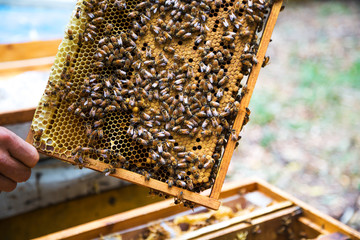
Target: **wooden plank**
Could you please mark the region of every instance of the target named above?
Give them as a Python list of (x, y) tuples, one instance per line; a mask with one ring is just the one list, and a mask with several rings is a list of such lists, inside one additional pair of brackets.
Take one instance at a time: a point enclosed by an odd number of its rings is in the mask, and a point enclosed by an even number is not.
[(53, 57), (36, 58), (36, 59), (23, 60), (4, 62), (0, 62), (0, 74), (18, 74), (27, 71), (33, 71), (37, 70), (39, 71), (50, 70), (50, 69), (54, 62), (55, 57), (51, 56)]
[(346, 225), (335, 219), (323, 213), (311, 206), (298, 199), (287, 193), (279, 189), (260, 179), (256, 180), (258, 181), (259, 190), (262, 191), (262, 189), (271, 189), (275, 193), (282, 196), (287, 199), (291, 201), (296, 205), (300, 206), (303, 210), (305, 218), (306, 217), (311, 221), (316, 224), (323, 227), (323, 229), (329, 232), (339, 232), (349, 236), (353, 239), (360, 240), (360, 233)]
[(86, 196), (82, 196), (77, 198), (48, 206), (4, 219), (0, 219), (0, 231), (1, 235), (0, 239), (5, 239), (18, 240), (31, 239), (43, 236), (66, 229), (110, 216), (122, 212), (128, 211), (133, 209), (164, 200), (159, 197), (148, 195), (148, 189), (134, 184), (119, 187), (115, 189), (99, 193), (94, 192), (88, 192)]
[(33, 108), (29, 108), (12, 111), (0, 112), (0, 125), (14, 124), (28, 122), (32, 120), (36, 109), (34, 106)]
[[(166, 200), (161, 202), (149, 205), (122, 213), (94, 221), (84, 224), (39, 238), (36, 240), (55, 239), (89, 239), (99, 237), (99, 233), (104, 235), (138, 226), (159, 219), (167, 217), (188, 210), (188, 209), (178, 205), (174, 205), (172, 200)], [(254, 180), (249, 180), (242, 182), (233, 182), (226, 184), (220, 196), (224, 198), (237, 194), (240, 189), (244, 189), (248, 192), (255, 191), (256, 183)], [(205, 191), (204, 194), (208, 194)]]
[[(115, 173), (109, 175), (124, 180), (160, 191), (170, 195), (174, 197), (180, 197), (181, 194), (183, 199), (191, 201), (199, 205), (207, 207), (214, 210), (218, 209), (221, 203), (216, 199), (211, 198), (174, 186), (169, 188), (167, 183), (157, 180), (150, 178), (149, 180), (145, 180), (145, 177), (139, 174), (130, 171), (125, 169), (117, 168)], [(99, 161), (94, 159), (85, 159), (84, 163), (84, 167), (99, 171), (103, 171), (109, 167), (108, 164)], [(56, 156), (60, 159), (62, 157)], [(67, 161), (63, 158), (62, 160)], [(74, 163), (73, 161), (69, 163)]]
[[(239, 186), (239, 181), (227, 182), (222, 189), (220, 196), (222, 198), (226, 198), (240, 193), (241, 192), (252, 192), (257, 190), (257, 183), (255, 179), (249, 179), (245, 180), (242, 180), (240, 185)], [(210, 191), (212, 190), (210, 189), (209, 189)], [(203, 193), (206, 194), (206, 192)]]
[(156, 203), (152, 204), (132, 210), (122, 213), (116, 214), (112, 216), (101, 219), (84, 224), (68, 229), (55, 233), (51, 234), (35, 239), (36, 240), (43, 240), (62, 239), (66, 240), (79, 239), (77, 240), (85, 239), (89, 239), (99, 237), (100, 234), (109, 234), (116, 231), (120, 231), (126, 229), (152, 221), (158, 218), (163, 218), (169, 215), (175, 214), (184, 211), (185, 208), (178, 205), (171, 205), (173, 201), (171, 200), (166, 200)]
[(318, 240), (348, 240), (350, 239), (346, 236), (340, 233), (332, 233), (334, 234), (330, 234), (323, 236), (319, 237)]
[(276, 191), (277, 189), (273, 186), (269, 184), (266, 186), (265, 186), (261, 183), (258, 182), (262, 180), (256, 179), (258, 180), (254, 180), (257, 182), (256, 185), (257, 190), (272, 198), (277, 201), (280, 201), (289, 200), (282, 195), (277, 193)]
[[(251, 224), (249, 223), (240, 223), (236, 225), (227, 228), (220, 231), (213, 232), (196, 238), (197, 240), (222, 239), (237, 239), (231, 235), (235, 235), (240, 232), (252, 230), (256, 225), (260, 226), (261, 231), (259, 239), (263, 239), (270, 240), (275, 238), (278, 240), (278, 236), (274, 235), (274, 229), (278, 228), (281, 223), (281, 219), (286, 216), (291, 215), (297, 214), (299, 209), (298, 207), (294, 206), (265, 215), (259, 217), (251, 220)], [(251, 239), (251, 234), (245, 239)], [(267, 223), (267, 226), (262, 226)]]
[(330, 232), (326, 230), (321, 226), (320, 226), (307, 218), (308, 217), (300, 217), (299, 216), (298, 221), (301, 223), (315, 230), (321, 234), (330, 234)]
[[(161, 202), (153, 204), (123, 213), (118, 214), (85, 224), (39, 238), (38, 240), (51, 239), (88, 239), (97, 237), (101, 234), (104, 235), (131, 228), (141, 225), (188, 210), (180, 206), (172, 205), (172, 200), (166, 200)], [(234, 182), (225, 185), (220, 197), (224, 198), (238, 193), (240, 189), (244, 189), (248, 192), (254, 191), (258, 191), (268, 195), (268, 192), (274, 191), (273, 196), (282, 196), (283, 199), (288, 199), (289, 195), (265, 182), (258, 179), (256, 180), (248, 180), (244, 183), (240, 182)], [(270, 211), (269, 208), (264, 209), (256, 216), (246, 216), (244, 221), (251, 220), (251, 228), (263, 221), (270, 221), (286, 211), (297, 212), (302, 205), (291, 207), (294, 202), (293, 196), (291, 201), (286, 201), (282, 203), (274, 205), (278, 210)], [(334, 232), (327, 229), (328, 224), (327, 219), (321, 219), (317, 221), (310, 220), (309, 216), (316, 219), (317, 215), (310, 216), (306, 209), (302, 209), (303, 216), (299, 219), (308, 219), (299, 223), (312, 230), (310, 236), (314, 236), (315, 232), (321, 233)], [(228, 239), (220, 237), (227, 235), (224, 233), (230, 233), (240, 225), (242, 228), (249, 227), (249, 223), (238, 223), (222, 229), (219, 231), (213, 231), (208, 235), (200, 235), (195, 239), (213, 239), (209, 236), (217, 236), (223, 239)], [(341, 232), (346, 235), (352, 236), (352, 235), (340, 230), (345, 226), (335, 220), (339, 224), (335, 232)], [(271, 225), (267, 227), (272, 229), (275, 227)], [(360, 239), (353, 236), (353, 239)], [(355, 229), (352, 234), (356, 234)], [(325, 226), (325, 228), (319, 227), (320, 226)], [(283, 207), (284, 211), (280, 209)], [(315, 224), (308, 224), (311, 222)], [(268, 214), (265, 212), (271, 212)]]
[[(261, 68), (273, 30), (275, 26), (282, 4), (282, 0), (275, 2), (272, 8), (264, 31), (259, 47), (257, 55), (258, 63), (254, 65), (250, 74), (248, 78), (247, 85), (247, 92), (241, 100), (240, 105), (240, 109), (235, 120), (233, 127), (236, 131), (236, 134), (239, 135), (243, 125), (243, 121), (246, 113), (246, 109), (249, 105), (250, 100)], [(227, 173), (228, 169), (234, 150), (237, 141), (232, 140), (230, 137), (226, 146), (223, 157), (220, 164), (218, 172), (210, 197), (213, 198), (218, 199), (223, 184)]]
[(0, 51), (1, 53), (0, 58), (0, 62), (16, 61), (37, 58), (41, 58), (46, 57), (55, 56), (58, 50), (58, 47), (61, 42), (61, 39), (55, 39), (57, 40), (42, 41), (38, 41), (22, 43), (2, 44), (0, 46)]
[[(167, 183), (154, 179), (146, 180), (144, 176), (128, 170), (119, 168), (116, 168), (116, 172), (109, 175), (111, 176), (128, 181), (132, 183), (138, 184), (142, 186), (151, 188), (156, 190), (161, 191), (169, 195), (176, 197), (180, 197), (183, 199), (191, 201), (199, 205), (207, 207), (214, 210), (218, 209), (221, 203), (216, 199), (212, 198), (184, 189), (174, 186), (170, 188)], [(101, 172), (108, 168), (109, 168), (109, 164), (94, 159), (86, 158), (84, 161), (83, 167), (89, 168)], [(69, 163), (79, 165), (72, 160), (58, 154), (53, 153), (50, 155), (44, 150), (38, 150), (39, 152), (49, 156), (54, 157)], [(31, 130), (30, 130), (28, 135), (26, 141), (33, 145), (33, 134)]]
[(208, 234), (214, 232), (220, 232), (236, 224), (249, 221), (252, 222), (252, 219), (267, 215), (270, 213), (276, 212), (276, 211), (287, 208), (293, 205), (293, 203), (289, 201), (284, 201), (265, 208), (259, 209), (244, 215), (238, 216), (222, 222), (207, 226), (183, 235), (176, 239), (179, 240), (194, 239), (203, 235)]

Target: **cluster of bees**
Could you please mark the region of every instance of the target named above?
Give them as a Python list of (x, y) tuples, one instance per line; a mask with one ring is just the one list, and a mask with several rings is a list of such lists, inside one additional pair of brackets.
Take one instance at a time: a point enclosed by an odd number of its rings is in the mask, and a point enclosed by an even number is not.
[[(147, 181), (152, 178), (166, 182), (169, 187), (175, 186), (197, 192), (210, 188), (215, 179), (223, 150), (228, 140), (238, 141), (239, 137), (232, 125), (239, 110), (241, 98), (247, 93), (247, 87), (240, 84), (243, 77), (249, 74), (253, 65), (258, 63), (256, 56), (259, 40), (257, 33), (262, 31), (272, 1), (266, 0), (227, 0), (148, 0), (131, 4), (123, 0), (83, 0), (76, 10), (74, 18), (80, 20), (85, 26), (78, 33), (69, 28), (66, 32), (68, 40), (76, 43), (79, 49), (86, 47), (92, 49), (89, 74), (79, 80), (74, 80), (76, 72), (75, 67), (82, 60), (68, 53), (59, 80), (51, 79), (45, 93), (51, 100), (44, 103), (44, 107), (65, 107), (68, 112), (84, 120), (86, 144), (74, 147), (70, 156), (80, 165), (89, 157), (100, 159), (110, 164), (105, 174), (115, 173), (116, 168), (124, 168), (143, 175)], [(125, 112), (130, 114), (127, 135), (134, 143), (146, 148), (148, 153), (147, 166), (137, 164), (122, 151), (115, 148), (99, 148), (99, 142), (109, 141), (109, 137), (106, 133), (107, 116), (118, 113), (120, 115)], [(124, 17), (127, 23), (112, 21), (110, 12)], [(191, 147), (194, 142), (203, 143), (204, 149)], [(236, 64), (237, 71), (229, 72), (231, 64)], [(191, 205), (178, 196), (175, 201)], [(248, 121), (250, 112), (248, 108), (244, 124)], [(35, 133), (37, 141), (42, 137)], [(263, 66), (269, 61), (266, 57)], [(216, 38), (213, 33), (218, 31)]]

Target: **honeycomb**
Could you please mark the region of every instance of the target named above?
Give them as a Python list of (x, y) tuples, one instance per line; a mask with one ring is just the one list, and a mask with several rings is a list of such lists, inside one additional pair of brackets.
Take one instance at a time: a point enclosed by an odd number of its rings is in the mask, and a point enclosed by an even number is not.
[(241, 99), (246, 92), (246, 77), (250, 72), (253, 64), (257, 64), (256, 52), (273, 1), (265, 0), (206, 0), (202, 1), (176, 0), (147, 0), (142, 2), (138, 0), (78, 0), (55, 59), (46, 89), (37, 108), (32, 125), (33, 144), (39, 151), (77, 164), (81, 167), (87, 159), (95, 159), (107, 164), (106, 174), (110, 174), (121, 168), (143, 175), (147, 181), (151, 178), (167, 183), (169, 187), (175, 186), (195, 192), (199, 192), (211, 187), (214, 182), (227, 139), (239, 140), (232, 125), (239, 109)]

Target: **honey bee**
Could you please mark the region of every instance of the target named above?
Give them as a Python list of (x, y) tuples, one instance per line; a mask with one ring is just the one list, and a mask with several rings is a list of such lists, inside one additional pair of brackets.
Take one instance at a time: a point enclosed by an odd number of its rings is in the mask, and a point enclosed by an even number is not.
[(256, 23), (259, 23), (263, 20), (260, 16), (254, 15), (252, 16), (254, 20)]
[(104, 132), (102, 128), (101, 128), (96, 131), (98, 131), (97, 135), (98, 133), (98, 138), (101, 139), (103, 138), (104, 134)]
[(245, 37), (249, 37), (251, 34), (251, 30), (250, 32), (247, 28), (242, 30), (239, 32), (239, 34), (240, 36)]
[(126, 160), (126, 158), (122, 155), (118, 153), (117, 155), (117, 159), (122, 163), (124, 163)]
[(207, 61), (206, 62), (214, 58), (215, 54), (212, 52), (208, 53), (205, 57), (204, 55), (203, 61)]
[(95, 153), (95, 149), (88, 147), (81, 147), (81, 149), (77, 151), (79, 152), (87, 154), (88, 153)]
[(231, 35), (225, 35), (227, 36), (222, 36), (221, 40), (222, 38), (222, 40), (227, 42), (230, 43), (234, 41), (234, 37)]
[(166, 161), (163, 157), (159, 157), (158, 160), (158, 164), (162, 165), (166, 165)]
[(107, 44), (109, 39), (107, 38), (103, 38), (101, 40), (100, 38), (98, 45), (99, 43), (100, 48), (101, 47)]
[(224, 90), (221, 88), (220, 87), (216, 93), (216, 97), (219, 99), (223, 97), (222, 96), (224, 95)]
[(115, 0), (114, 5), (114, 6), (118, 8), (118, 10), (121, 10), (126, 9), (126, 1), (124, 0)]
[(139, 31), (139, 35), (141, 36), (144, 36), (148, 30), (148, 29), (147, 25), (144, 25), (144, 27), (143, 25)]
[(221, 121), (220, 119), (222, 126), (226, 129), (230, 129), (230, 125), (226, 119), (225, 118), (221, 118)]
[(104, 117), (105, 113), (103, 112), (103, 108), (99, 108), (96, 110), (96, 114), (95, 117), (100, 118)]
[(223, 26), (226, 28), (230, 27), (229, 26), (229, 24), (225, 18), (221, 18)]
[[(79, 164), (83, 164), (84, 163), (83, 158), (81, 155), (82, 154), (76, 154), (74, 158), (74, 162)], [(80, 170), (82, 167), (79, 166)]]
[(222, 156), (218, 153), (214, 153), (212, 156), (212, 158), (216, 161), (220, 159), (221, 157)]
[(201, 133), (202, 135), (206, 137), (206, 136), (210, 136), (214, 133), (210, 130), (203, 130)]
[(96, 17), (98, 18), (94, 18), (91, 22), (95, 25), (98, 25), (102, 23), (104, 20), (104, 18), (102, 17)]
[(224, 85), (228, 82), (229, 78), (228, 76), (224, 76), (218, 83), (219, 86), (223, 86)]
[(138, 36), (131, 30), (129, 30), (128, 33), (130, 37), (134, 40), (137, 40), (138, 38)]
[(104, 121), (105, 120), (101, 119), (99, 120), (94, 122), (94, 127), (97, 128), (103, 125)]
[(97, 108), (96, 107), (92, 107), (89, 113), (90, 117), (91, 117), (95, 118), (96, 116), (96, 112)]
[(84, 34), (80, 33), (79, 32), (77, 45), (80, 47), (82, 46), (83, 40), (83, 35)]
[[(186, 184), (187, 188), (191, 191), (195, 188), (194, 187), (193, 183), (191, 179), (187, 179), (189, 180), (186, 180)], [(185, 207), (185, 204), (184, 205)]]
[(83, 5), (84, 4), (86, 8), (92, 9), (94, 7), (91, 3), (87, 1), (83, 1)]
[(252, 16), (254, 15), (246, 14), (245, 15), (245, 19), (250, 23), (254, 23), (255, 21), (254, 17)]
[(69, 111), (67, 112), (71, 112), (75, 110), (78, 105), (76, 102), (74, 103), (73, 103), (69, 106), (67, 110)]
[(223, 130), (223, 127), (219, 125), (218, 125), (215, 130), (217, 136), (220, 136)]
[(151, 174), (148, 172), (144, 170), (143, 172), (144, 178), (145, 176), (145, 181), (149, 181), (151, 177)]
[(139, 12), (137, 11), (133, 11), (129, 13), (128, 16), (130, 18), (136, 18), (139, 14)]
[(245, 67), (250, 68), (252, 67), (252, 63), (248, 60), (244, 60), (246, 61), (242, 61), (242, 65)]
[(126, 77), (126, 72), (120, 69), (118, 69), (115, 71), (118, 76), (122, 78)]
[(235, 22), (233, 21), (237, 18), (236, 15), (232, 12), (234, 11), (229, 10), (231, 11), (228, 11), (229, 15), (228, 15), (231, 22)]
[(155, 37), (155, 42), (157, 42), (159, 44), (165, 44), (167, 39), (164, 37), (160, 37), (162, 36), (158, 37)]
[(263, 64), (262, 62), (262, 67), (264, 67), (268, 65), (270, 58), (269, 56), (265, 56), (264, 59)]
[(66, 33), (68, 37), (69, 40), (74, 40), (74, 38), (73, 31), (70, 29), (68, 29)]
[(142, 24), (146, 24), (150, 19), (147, 15), (141, 14), (140, 15), (140, 21)]
[(166, 159), (170, 159), (171, 158), (171, 154), (168, 152), (162, 152), (162, 157)]
[(207, 160), (207, 161), (203, 166), (204, 169), (208, 169), (212, 168), (215, 162), (214, 159), (210, 158), (212, 159)]
[[(182, 188), (186, 188), (187, 185), (185, 181), (180, 180), (176, 180), (176, 185)], [(182, 199), (182, 192), (180, 192), (180, 197), (179, 195), (178, 199)]]
[[(146, 140), (141, 138), (137, 138), (137, 142), (138, 142), (144, 146), (148, 146), (149, 145), (149, 141)], [(134, 139), (135, 134), (133, 137)]]
[(104, 112), (112, 112), (116, 110), (116, 107), (112, 105), (107, 106), (104, 110)]
[[(90, 31), (89, 28), (87, 33), (86, 31), (84, 34), (84, 41), (87, 42), (94, 42), (94, 40), (93, 36), (89, 31)], [(96, 33), (95, 34), (96, 36)]]
[(33, 136), (36, 141), (40, 141), (41, 138), (43, 133), (43, 129), (40, 129), (34, 132), (34, 136)]
[(190, 133), (190, 129), (179, 129), (177, 132), (180, 134), (185, 135), (189, 135)]
[(241, 4), (241, 1), (237, 1), (234, 7), (236, 13), (239, 13), (240, 10), (244, 8), (244, 5)]
[(76, 14), (75, 12), (75, 16), (78, 20), (80, 17), (81, 11), (81, 7), (77, 7)]
[(195, 40), (195, 44), (200, 44), (203, 40), (204, 42), (205, 36), (205, 35), (203, 34), (199, 35)]
[(113, 28), (113, 25), (111, 24), (107, 24), (105, 28), (105, 32), (104, 30), (105, 35), (110, 35), (111, 32)]
[(51, 101), (44, 103), (44, 107), (51, 107), (55, 108), (60, 106), (60, 104), (54, 101)]
[(103, 62), (99, 61), (95, 62), (93, 64), (94, 67), (102, 68), (106, 66), (105, 65)]
[(76, 108), (74, 112), (75, 115), (80, 116), (80, 114), (82, 111), (82, 109), (80, 108)]
[(85, 31), (88, 31), (91, 35), (92, 33), (95, 37), (97, 34), (95, 31), (97, 30), (97, 27), (96, 26), (91, 24), (92, 23), (87, 23), (85, 29)]
[(110, 174), (114, 174), (116, 171), (116, 169), (114, 168), (107, 168), (102, 171), (104, 174), (105, 172), (105, 176), (109, 176)]
[(215, 107), (216, 107), (216, 108), (220, 106), (220, 103), (216, 101), (211, 101), (210, 104), (210, 106)]
[(68, 53), (66, 56), (65, 63), (67, 67), (69, 67), (71, 62), (71, 55)]
[(151, 128), (154, 126), (153, 121), (144, 121), (143, 124), (148, 127)]
[(192, 33), (188, 32), (189, 33), (185, 33), (185, 34), (180, 37), (185, 40), (191, 38), (192, 37)]
[(166, 181), (167, 183), (169, 188), (171, 188), (174, 184), (174, 179), (172, 177), (168, 177), (170, 178)]
[(235, 129), (232, 129), (231, 132), (231, 139), (234, 141), (238, 141), (238, 136)]

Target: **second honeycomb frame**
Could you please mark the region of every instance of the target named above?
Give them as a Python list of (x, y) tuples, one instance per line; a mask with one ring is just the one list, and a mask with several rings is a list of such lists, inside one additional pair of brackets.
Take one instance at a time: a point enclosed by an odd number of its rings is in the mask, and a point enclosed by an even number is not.
[[(208, 190), (203, 193), (205, 194), (200, 194), (174, 186), (169, 188), (167, 183), (154, 179), (146, 180), (143, 175), (124, 169), (117, 168), (115, 173), (109, 175), (124, 180), (159, 191), (163, 192), (174, 197), (179, 197), (180, 195), (184, 199), (205, 207), (216, 210), (220, 207), (220, 201), (218, 200), (233, 153), (236, 142), (230, 137), (225, 149), (214, 184), (211, 189), (210, 195)], [(258, 63), (254, 64), (250, 74), (247, 80), (247, 89), (240, 103), (240, 109), (236, 117), (233, 127), (238, 135), (242, 129), (247, 107), (248, 107), (266, 52), (274, 28), (280, 11), (282, 6), (283, 0), (278, 0), (273, 4), (262, 36), (256, 58), (258, 59)], [(92, 159), (87, 158), (83, 165), (84, 167), (103, 172), (108, 166), (108, 164)], [(65, 158), (54, 153), (52, 156), (72, 164), (77, 164), (71, 159)], [(33, 132), (30, 131), (27, 138), (27, 141), (32, 144), (33, 142)], [(46, 154), (46, 152), (39, 150), (39, 152)], [(206, 192), (209, 196), (205, 196)]]

